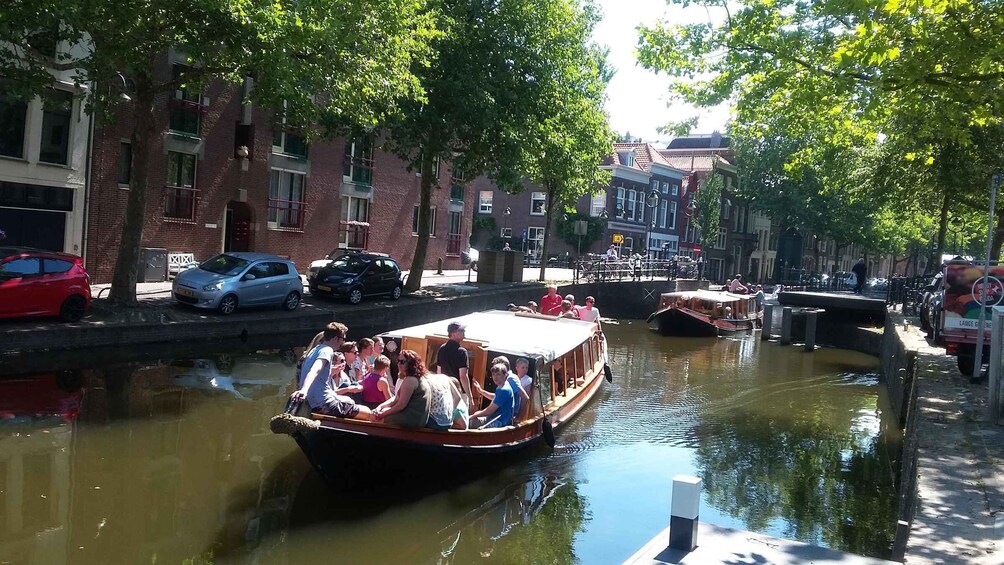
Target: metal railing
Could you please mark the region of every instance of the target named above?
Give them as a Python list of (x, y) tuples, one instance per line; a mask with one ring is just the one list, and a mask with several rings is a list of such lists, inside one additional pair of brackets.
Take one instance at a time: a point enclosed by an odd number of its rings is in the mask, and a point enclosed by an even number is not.
[(696, 279), (698, 275), (697, 264), (693, 262), (682, 262), (662, 259), (648, 260), (625, 260), (609, 261), (603, 255), (598, 257), (584, 258), (575, 263), (577, 278), (589, 282), (599, 281), (652, 280), (656, 278), (677, 279)]

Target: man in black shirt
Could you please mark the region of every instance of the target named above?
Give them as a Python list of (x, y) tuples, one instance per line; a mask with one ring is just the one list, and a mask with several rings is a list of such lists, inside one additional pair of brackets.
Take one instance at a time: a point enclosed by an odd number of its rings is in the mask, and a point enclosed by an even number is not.
[(469, 367), (469, 359), (467, 350), (460, 345), (465, 335), (465, 325), (453, 320), (448, 326), (447, 333), (449, 340), (439, 348), (437, 358), (438, 372), (458, 379), (468, 404), (471, 398), (471, 385), (468, 373)]

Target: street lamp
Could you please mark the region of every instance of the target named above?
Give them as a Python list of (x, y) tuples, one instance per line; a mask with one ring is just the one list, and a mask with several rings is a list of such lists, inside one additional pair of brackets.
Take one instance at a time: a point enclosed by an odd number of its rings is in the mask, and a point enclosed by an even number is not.
[[(509, 227), (508, 225), (509, 221), (509, 217), (512, 213), (511, 208), (507, 206), (504, 210), (503, 213), (505, 219), (504, 226), (505, 227), (504, 232), (506, 235), (502, 239), (511, 239), (511, 234), (509, 231)], [(503, 249), (508, 242), (508, 241), (504, 241)]]
[[(656, 208), (659, 206), (660, 196), (657, 190), (652, 189), (648, 195), (645, 202), (647, 207), (651, 210), (651, 221), (646, 224), (646, 233), (644, 250), (646, 251), (644, 260), (649, 261), (648, 254), (650, 248), (650, 243), (649, 243), (651, 231), (655, 228), (657, 215)], [(651, 266), (650, 268), (650, 277), (651, 275)]]

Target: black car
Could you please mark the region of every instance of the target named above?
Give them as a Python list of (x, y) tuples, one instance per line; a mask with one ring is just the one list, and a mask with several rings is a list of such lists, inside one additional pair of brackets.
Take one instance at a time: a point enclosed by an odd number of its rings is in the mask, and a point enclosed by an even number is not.
[(940, 306), (943, 295), (942, 284), (942, 273), (939, 272), (930, 279), (924, 288), (920, 299), (919, 312), (921, 327), (930, 337), (935, 337), (935, 327), (939, 322)]
[(385, 254), (366, 252), (349, 252), (335, 258), (325, 266), (309, 274), (308, 283), (312, 295), (327, 295), (347, 298), (350, 303), (357, 304), (361, 302), (364, 296), (386, 295), (395, 300), (400, 298), (403, 288), (400, 269), (396, 261)]

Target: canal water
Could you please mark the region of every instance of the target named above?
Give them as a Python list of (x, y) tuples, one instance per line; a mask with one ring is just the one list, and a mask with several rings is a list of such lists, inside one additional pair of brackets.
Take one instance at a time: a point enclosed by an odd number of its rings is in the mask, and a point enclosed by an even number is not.
[(701, 520), (877, 557), (888, 556), (895, 523), (897, 462), (889, 457), (900, 440), (885, 429), (877, 359), (853, 352), (823, 348), (812, 353), (751, 338), (685, 339), (660, 337), (637, 321), (605, 323), (615, 380), (559, 435), (554, 451), (543, 449), (493, 474), (466, 482), (452, 480), (458, 470), (444, 469), (442, 484), (363, 479), (332, 491), (323, 485), (290, 438), (269, 433), (268, 422), (288, 396), (294, 357), (291, 348), (251, 353), (173, 353), (173, 359), (104, 363), (77, 370), (0, 378), (0, 563), (473, 563), (617, 563), (668, 525), (672, 476), (685, 473), (704, 479)]

